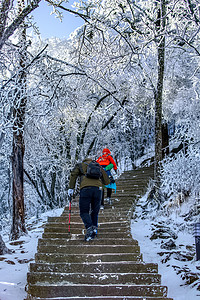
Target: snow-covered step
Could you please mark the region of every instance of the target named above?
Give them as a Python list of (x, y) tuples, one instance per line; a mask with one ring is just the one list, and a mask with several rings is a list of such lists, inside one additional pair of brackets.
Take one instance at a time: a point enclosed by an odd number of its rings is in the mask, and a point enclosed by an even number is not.
[(142, 261), (142, 254), (140, 253), (134, 254), (136, 253), (118, 253), (112, 254), (108, 253), (100, 254), (94, 254), (90, 255), (86, 254), (73, 254), (53, 253), (37, 253), (35, 256), (35, 261), (38, 263), (87, 263), (108, 262), (114, 261), (115, 262), (119, 262), (132, 261), (137, 262)]
[[(99, 222), (98, 225), (98, 227), (104, 228), (113, 227), (115, 228), (127, 226), (128, 228), (130, 225), (129, 214), (125, 213), (124, 214), (124, 219), (119, 220), (117, 219), (118, 215), (116, 215), (114, 220), (112, 220), (112, 216), (106, 223), (105, 218), (105, 216), (103, 212), (99, 213), (102, 217)], [(60, 222), (51, 222), (46, 224), (45, 228), (52, 227), (58, 227), (56, 228), (62, 227), (62, 228), (67, 226), (68, 224), (69, 219), (68, 218), (68, 214), (65, 218), (64, 223), (61, 219)], [(83, 228), (83, 229), (85, 228), (83, 223), (81, 219), (76, 220), (72, 215), (70, 223), (74, 226), (73, 227)], [(126, 221), (123, 220), (126, 219)], [(104, 216), (104, 220), (103, 218)]]
[[(65, 238), (67, 239), (74, 236), (75, 235), (77, 239), (81, 240), (82, 242), (84, 239), (84, 233), (80, 233), (83, 231), (81, 229), (79, 234), (70, 233), (66, 232), (62, 233), (53, 232), (43, 233), (42, 237), (45, 238)], [(103, 233), (99, 230), (98, 235), (98, 237), (103, 239), (104, 238), (109, 238), (107, 237), (114, 238), (122, 239), (124, 238), (124, 234), (123, 232), (119, 232)], [(126, 237), (131, 237), (131, 233), (127, 233)], [(73, 231), (73, 228), (72, 229)]]
[(48, 282), (51, 284), (65, 285), (68, 284), (86, 284), (103, 285), (112, 284), (119, 284), (134, 285), (132, 284), (139, 285), (144, 284), (144, 281), (148, 285), (159, 285), (161, 282), (161, 277), (158, 273), (154, 274), (140, 273), (142, 274), (134, 273), (118, 273), (120, 274), (112, 273), (82, 273), (84, 274), (76, 273), (44, 273), (36, 272), (34, 273), (28, 273), (28, 279), (29, 283), (33, 284), (44, 283)]
[[(103, 213), (100, 213), (99, 216), (99, 222), (101, 223), (102, 221), (106, 222), (110, 222), (112, 219), (113, 217), (113, 221), (115, 220), (116, 222), (116, 217), (118, 217), (117, 219), (118, 221), (121, 220), (123, 221), (125, 216), (127, 213), (126, 208), (122, 206), (122, 204), (119, 205), (123, 208), (123, 209), (125, 213), (119, 216), (115, 216), (113, 210), (113, 216), (112, 213), (109, 217), (109, 215), (105, 215), (105, 217)], [(51, 217), (50, 222), (63, 222), (63, 223), (68, 221), (68, 216), (66, 217), (67, 216), (62, 216), (60, 217)], [(81, 220), (82, 219), (78, 216), (75, 216), (71, 218), (72, 220), (72, 222), (77, 222)], [(112, 210), (112, 206), (110, 209)], [(132, 202), (131, 203), (132, 205)]]
[(105, 209), (99, 213), (99, 226), (97, 238), (88, 243), (84, 241), (85, 230), (79, 215), (78, 204), (78, 198), (72, 201), (72, 207), (70, 233), (68, 231), (68, 222), (69, 212), (67, 206), (60, 217), (49, 217), (43, 235), (38, 244), (38, 252), (35, 256), (35, 263), (30, 263), (30, 271), (27, 278), (28, 282), (28, 293), (27, 300), (65, 300), (69, 299), (80, 300), (82, 299), (87, 300), (95, 299), (104, 300), (118, 299), (123, 300), (129, 299), (140, 300), (167, 300), (167, 287), (161, 285), (160, 276), (158, 273), (158, 267), (156, 263), (147, 263), (143, 262), (139, 247), (137, 241), (133, 241), (130, 231), (130, 221), (133, 214), (133, 208), (137, 201), (137, 198), (143, 194), (144, 189), (147, 185), (149, 177), (153, 174), (152, 169), (145, 168), (143, 169), (125, 173), (117, 182), (118, 191), (113, 196), (113, 204), (109, 205), (105, 202)]
[(71, 284), (61, 285), (48, 285), (40, 284), (36, 285), (30, 284), (28, 288), (29, 293), (33, 296), (46, 297), (46, 298), (53, 297), (66, 297), (64, 296), (77, 297), (78, 294), (80, 297), (84, 297), (86, 295), (91, 297), (94, 296), (99, 296), (104, 295), (111, 296), (113, 295), (124, 296), (124, 297), (133, 295), (138, 296), (142, 296), (143, 298), (147, 295), (152, 297), (156, 295), (160, 297), (167, 297), (167, 288), (159, 285), (158, 286), (154, 285), (114, 285), (110, 284), (104, 285), (81, 284), (77, 284), (69, 285)]
[[(119, 221), (107, 222), (99, 222), (98, 225), (100, 229), (109, 227), (112, 228), (117, 228), (127, 226), (125, 227), (130, 227), (130, 223), (127, 219), (126, 221), (122, 221), (118, 222)], [(52, 223), (48, 223), (45, 225), (45, 229), (47, 227), (62, 227), (68, 225), (68, 223), (64, 222), (50, 222)], [(71, 225), (72, 223), (73, 225), (73, 229), (74, 227), (81, 228), (85, 229), (84, 225), (82, 221), (78, 222), (74, 222), (72, 217)], [(127, 215), (126, 213), (126, 215), (125, 218)]]
[[(131, 211), (129, 212), (124, 206), (122, 210), (119, 210), (119, 208), (116, 209), (115, 199), (114, 201), (113, 199), (114, 204), (111, 206), (109, 206), (106, 202), (105, 205), (106, 210), (100, 210), (99, 216), (109, 217), (110, 216), (112, 218), (116, 218), (117, 216), (126, 217), (127, 215), (127, 214), (131, 213)], [(67, 208), (62, 214), (60, 218), (63, 217), (68, 217), (69, 215), (69, 209)], [(72, 206), (71, 214), (72, 220), (75, 217), (80, 217), (80, 211), (78, 214), (76, 213), (73, 214), (73, 208)], [(61, 219), (57, 219), (58, 220), (57, 223), (61, 223), (60, 222)], [(108, 209), (111, 208), (112, 208), (112, 210)]]
[(49, 246), (39, 245), (38, 248), (38, 252), (45, 253), (59, 253), (76, 254), (80, 254), (80, 253), (84, 254), (88, 254), (109, 253), (139, 253), (140, 249), (138, 245), (101, 245), (101, 248), (99, 245), (93, 244), (86, 244), (86, 242), (84, 246), (83, 244), (77, 245), (58, 245), (60, 246), (54, 245), (47, 245)]
[[(97, 238), (94, 240), (90, 241), (90, 244), (101, 245), (111, 245), (109, 246), (121, 244), (122, 245), (138, 245), (138, 241), (130, 238), (117, 239), (109, 238), (99, 239), (101, 238)], [(76, 239), (74, 240), (69, 238), (67, 239), (54, 239), (42, 238), (44, 239), (39, 239), (38, 242), (39, 245), (76, 245), (85, 244), (85, 241), (81, 241)]]
[[(125, 225), (126, 226), (119, 226), (118, 228), (110, 227), (109, 225), (106, 227), (99, 227), (99, 231), (102, 233), (117, 232), (123, 232), (124, 234), (128, 231), (130, 231), (130, 228)], [(52, 232), (63, 233), (68, 232), (68, 223), (64, 226), (48, 226), (44, 228), (44, 233)], [(73, 223), (71, 223), (71, 230), (74, 234), (78, 233), (82, 230), (84, 230), (84, 228), (73, 227)]]
[(140, 262), (128, 261), (104, 262), (98, 261), (94, 263), (53, 263), (50, 264), (46, 263), (31, 263), (30, 266), (30, 272), (53, 272), (70, 273), (68, 272), (76, 273), (77, 271), (82, 274), (83, 273), (124, 273), (138, 273), (156, 273), (158, 272), (158, 268), (157, 264)]
[(173, 300), (172, 298), (160, 297), (143, 297), (125, 296), (127, 297), (121, 296), (111, 296), (113, 297), (106, 296), (102, 296), (84, 297), (66, 297), (46, 298), (42, 298), (34, 297), (34, 299), (29, 296), (27, 299), (28, 300), (96, 300), (112, 300), (116, 299), (121, 300), (157, 300)]
[(144, 297), (132, 296), (125, 296), (127, 297), (121, 296), (110, 296), (112, 297), (106, 296), (98, 296), (86, 297), (88, 296), (82, 297), (66, 297), (46, 298), (42, 298), (34, 297), (34, 299), (32, 297), (28, 296), (27, 300), (114, 300), (114, 299), (121, 300), (157, 300), (173, 300), (172, 298), (160, 297), (150, 297), (146, 296), (144, 299)]

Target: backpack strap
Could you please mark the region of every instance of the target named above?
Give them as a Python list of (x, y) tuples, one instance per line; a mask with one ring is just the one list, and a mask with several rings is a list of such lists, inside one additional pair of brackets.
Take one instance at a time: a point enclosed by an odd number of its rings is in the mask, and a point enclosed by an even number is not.
[(79, 163), (78, 166), (81, 173), (81, 175), (85, 175), (84, 171), (83, 170), (82, 163)]
[[(78, 163), (78, 166), (81, 173), (81, 177), (82, 175), (86, 175), (86, 173), (84, 173), (82, 165), (82, 163)], [(85, 162), (83, 163), (88, 166), (90, 164)], [(87, 170), (86, 171), (87, 173)]]

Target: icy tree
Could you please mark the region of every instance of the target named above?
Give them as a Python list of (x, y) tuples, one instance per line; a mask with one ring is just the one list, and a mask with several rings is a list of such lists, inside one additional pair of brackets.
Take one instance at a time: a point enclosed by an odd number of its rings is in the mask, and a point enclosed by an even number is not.
[[(0, 136), (1, 148), (2, 152), (5, 145), (5, 137), (11, 139), (11, 133), (9, 128), (13, 128), (12, 137), (13, 135), (12, 144), (13, 149), (12, 154), (12, 177), (13, 213), (12, 215), (13, 219), (11, 233), (11, 238), (16, 239), (22, 234), (26, 232), (25, 224), (24, 201), (24, 156), (25, 148), (24, 133), (27, 114), (27, 102), (29, 101), (30, 93), (30, 89), (29, 85), (31, 75), (30, 70), (32, 65), (40, 56), (38, 53), (35, 57), (27, 58), (27, 49), (30, 44), (26, 40), (26, 26), (31, 26), (31, 21), (27, 19), (28, 15), (38, 6), (40, 1), (36, 1), (25, 3), (25, 1), (18, 1), (17, 4), (10, 1), (2, 1), (0, 7), (1, 16), (0, 37), (1, 61), (2, 68), (1, 77), (1, 96), (2, 110), (1, 115), (2, 119), (1, 126), (2, 131)], [(18, 37), (19, 37), (18, 45), (12, 44), (12, 39)], [(5, 193), (3, 190), (2, 199), (2, 203)], [(11, 175), (7, 180), (11, 181)], [(11, 206), (9, 202), (9, 207)]]
[[(26, 233), (25, 223), (24, 206), (24, 151), (25, 149), (23, 133), (24, 129), (24, 123), (26, 107), (27, 98), (26, 93), (26, 74), (25, 70), (26, 62), (26, 35), (25, 24), (21, 24), (19, 30), (19, 34), (20, 38), (19, 45), (20, 49), (19, 54), (19, 73), (16, 79), (16, 87), (15, 98), (13, 102), (13, 141), (12, 164), (13, 184), (12, 188), (13, 198), (13, 213), (12, 217), (13, 219), (11, 231), (11, 239), (15, 240), (19, 238), (22, 234)], [(24, 7), (24, 0), (19, 3), (19, 15)]]
[[(128, 67), (133, 69), (141, 73), (145, 82), (145, 88), (151, 89), (155, 105), (155, 180), (157, 185), (160, 186), (160, 162), (162, 159), (162, 123), (164, 123), (162, 106), (163, 100), (163, 91), (167, 77), (165, 73), (165, 62), (168, 58), (166, 52), (170, 47), (188, 50), (191, 46), (198, 54), (197, 44), (199, 32), (198, 1), (172, 1), (165, 3), (165, 1), (114, 1), (104, 0), (106, 1), (91, 1), (88, 3), (76, 3), (76, 14), (85, 19), (85, 26), (83, 31), (79, 49), (79, 63), (83, 66), (83, 60), (86, 56), (85, 51), (92, 60), (96, 52), (95, 61), (103, 65), (101, 74), (106, 78), (107, 74), (106, 69), (113, 69), (114, 63), (123, 66), (123, 72)], [(100, 60), (100, 55), (103, 51), (107, 52), (106, 61)], [(114, 48), (109, 45), (111, 40), (115, 45), (115, 51), (109, 50)], [(98, 44), (94, 42), (95, 38), (99, 40)], [(108, 64), (112, 61), (112, 67)], [(65, 10), (62, 6), (57, 6)], [(101, 48), (99, 52), (96, 48)]]
[[(71, 36), (71, 41), (61, 41), (57, 39), (49, 39), (47, 49), (45, 44), (25, 43), (26, 54), (24, 66), (16, 67), (20, 57), (18, 47), (9, 43), (4, 44), (1, 53), (1, 78), (2, 82), (1, 95), (2, 104), (0, 145), (3, 156), (1, 163), (5, 171), (1, 170), (2, 193), (1, 197), (4, 208), (11, 206), (5, 195), (10, 189), (9, 156), (5, 150), (11, 148), (12, 136), (11, 127), (17, 135), (22, 128), (22, 153), (25, 144), (24, 161), (24, 175), (17, 176), (17, 180), (24, 177), (25, 207), (27, 214), (31, 214), (65, 204), (69, 172), (74, 163), (89, 155), (95, 156), (106, 145), (112, 145), (112, 152), (119, 158), (130, 162), (134, 168), (138, 158), (152, 150), (152, 143), (155, 142), (155, 172), (157, 183), (160, 183), (159, 168), (163, 153), (163, 146), (168, 148), (168, 134), (164, 142), (161, 129), (165, 123), (166, 134), (174, 125), (173, 132), (174, 141), (170, 140), (170, 151), (180, 137), (180, 143), (189, 140), (191, 145), (197, 145), (198, 140), (193, 141), (193, 136), (197, 129), (194, 122), (187, 122), (191, 116), (187, 110), (194, 94), (198, 100), (199, 87), (198, 62), (198, 44), (199, 40), (197, 6), (191, 5), (191, 1), (174, 1), (168, 2), (156, 1), (112, 1), (90, 1), (83, 4), (77, 3), (74, 12), (85, 20), (85, 24)], [(165, 170), (169, 162), (165, 157), (162, 174), (162, 188), (168, 193), (163, 182), (167, 182)], [(58, 9), (66, 9), (63, 3), (51, 3), (59, 15)], [(19, 84), (21, 74), (25, 84)], [(199, 112), (196, 105), (196, 120)], [(15, 115), (16, 109), (21, 109)]]
[(0, 16), (1, 20), (0, 33), (0, 50), (4, 46), (5, 42), (10, 38), (19, 27), (21, 25), (22, 25), (25, 20), (25, 19), (34, 9), (38, 7), (41, 0), (30, 1), (26, 6), (25, 4), (25, 0), (23, 6), (21, 10), (18, 10), (14, 8), (14, 6), (13, 1), (8, 0), (2, 0), (0, 6)]
[(0, 255), (3, 255), (7, 253), (11, 253), (12, 251), (7, 248), (3, 240), (2, 239), (1, 234), (0, 236)]

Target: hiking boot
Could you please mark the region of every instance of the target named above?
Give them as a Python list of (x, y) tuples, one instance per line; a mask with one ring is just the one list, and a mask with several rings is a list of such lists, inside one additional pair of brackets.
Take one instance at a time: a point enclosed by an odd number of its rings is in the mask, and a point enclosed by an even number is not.
[(93, 226), (93, 231), (95, 235), (96, 236), (97, 236), (98, 228), (99, 227)]
[(87, 228), (87, 231), (85, 237), (85, 241), (89, 241), (94, 239), (96, 235), (96, 233), (94, 227), (95, 226), (89, 226), (91, 227)]
[(112, 205), (112, 201), (111, 198), (108, 198), (108, 204), (111, 205)]

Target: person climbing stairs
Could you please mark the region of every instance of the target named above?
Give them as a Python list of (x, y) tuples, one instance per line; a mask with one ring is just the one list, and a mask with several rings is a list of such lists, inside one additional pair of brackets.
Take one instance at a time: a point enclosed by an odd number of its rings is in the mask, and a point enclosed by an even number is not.
[(117, 192), (116, 197), (111, 205), (105, 203), (105, 208), (99, 212), (99, 225), (97, 237), (93, 241), (85, 242), (84, 239), (85, 229), (79, 215), (78, 200), (73, 201), (71, 213), (71, 233), (68, 232), (68, 207), (65, 207), (60, 217), (49, 217), (42, 237), (38, 242), (38, 247), (34, 262), (30, 264), (30, 269), (27, 275), (27, 296), (26, 300), (71, 300), (89, 300), (94, 299), (105, 300), (118, 299), (123, 300), (127, 299), (164, 300), (173, 300), (167, 297), (167, 287), (161, 285), (161, 277), (158, 273), (158, 264), (145, 262), (144, 263), (138, 242), (132, 238), (131, 233), (130, 223), (134, 213), (134, 207), (138, 198), (142, 196), (147, 186), (148, 181), (153, 175), (153, 171), (152, 167), (148, 167), (132, 171), (124, 172), (117, 181)]

